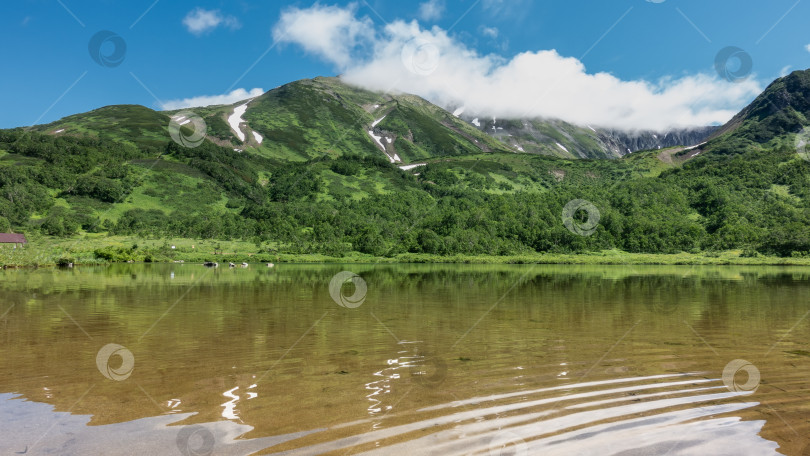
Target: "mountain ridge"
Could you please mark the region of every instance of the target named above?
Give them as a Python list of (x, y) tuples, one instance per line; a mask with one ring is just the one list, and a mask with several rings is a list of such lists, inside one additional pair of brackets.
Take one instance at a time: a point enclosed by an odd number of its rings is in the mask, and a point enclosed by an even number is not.
[[(105, 240), (113, 246), (81, 252), (83, 260), (145, 260), (153, 254), (137, 248), (138, 238), (239, 239), (256, 245), (257, 252), (341, 256), (393, 257), (401, 254), (462, 255), (518, 255), (536, 252), (564, 253), (615, 250), (637, 253), (663, 253), (732, 251), (731, 255), (810, 256), (810, 163), (798, 151), (795, 131), (807, 126), (809, 71), (776, 81), (731, 123), (704, 145), (639, 151), (614, 159), (579, 159), (516, 151), (479, 130), (475, 125), (415, 96), (368, 93), (327, 79), (290, 84), (250, 101), (239, 127), (248, 143), (233, 138), (234, 110), (246, 102), (197, 109), (215, 140), (187, 145), (172, 141), (164, 124), (178, 112), (159, 113), (140, 106), (112, 106), (33, 129), (0, 130), (0, 231), (23, 231), (38, 245), (44, 238)], [(567, 133), (582, 144), (598, 132), (591, 130), (578, 140), (573, 129)], [(506, 121), (493, 121), (496, 133), (508, 131)], [(570, 213), (570, 203), (583, 204), (590, 210)], [(586, 233), (571, 226), (592, 227)], [(261, 145), (252, 133), (263, 135)], [(587, 222), (597, 213), (598, 223)], [(767, 110), (771, 103), (782, 109)]]
[[(291, 82), (264, 93), (258, 97), (230, 104), (183, 109), (200, 115), (206, 123), (208, 139), (222, 146), (232, 145), (238, 152), (249, 146), (263, 155), (282, 160), (304, 160), (320, 155), (382, 152), (389, 161), (405, 164), (446, 155), (467, 154), (491, 151), (540, 154), (572, 159), (587, 158), (616, 158), (640, 150), (694, 145), (704, 141), (712, 131), (712, 127), (674, 130), (669, 132), (630, 132), (578, 126), (555, 119), (505, 120), (480, 120), (456, 115), (415, 95), (378, 93), (345, 84), (338, 78), (319, 77)], [(170, 117), (181, 110), (159, 111), (136, 105), (113, 105), (70, 116), (48, 124), (33, 126), (34, 130), (59, 134), (89, 134), (151, 147), (160, 146)], [(246, 136), (244, 141), (237, 139), (238, 134), (228, 123), (234, 109), (246, 103), (248, 108), (242, 117)], [(260, 134), (264, 142), (253, 140), (253, 132)], [(384, 119), (393, 112), (392, 118)]]
[[(810, 70), (798, 70), (777, 79), (767, 86), (763, 92), (724, 125), (711, 135), (710, 139), (715, 139), (735, 133), (749, 142), (763, 144), (778, 136), (791, 133), (798, 133), (810, 118)], [(751, 126), (752, 120), (756, 124)]]

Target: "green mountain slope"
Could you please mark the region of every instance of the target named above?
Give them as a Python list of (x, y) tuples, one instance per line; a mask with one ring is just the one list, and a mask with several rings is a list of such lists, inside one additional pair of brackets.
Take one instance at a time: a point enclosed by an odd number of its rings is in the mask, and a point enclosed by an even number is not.
[(263, 136), (266, 140), (260, 145), (255, 145), (258, 153), (277, 158), (301, 160), (324, 156), (334, 157), (346, 154), (362, 154), (377, 155), (398, 163), (446, 155), (454, 155), (507, 150), (504, 146), (454, 118), (446, 112), (417, 97), (406, 95), (379, 94), (347, 86), (335, 78), (318, 78), (288, 84), (265, 94), (251, 102), (244, 117), (250, 128)]
[[(386, 257), (406, 253), (503, 255), (537, 252), (578, 252), (617, 249), (633, 252), (663, 253), (734, 250), (747, 255), (810, 256), (810, 164), (798, 155), (793, 145), (796, 131), (807, 125), (806, 71), (780, 79), (705, 146), (642, 151), (614, 160), (572, 160), (511, 150), (463, 120), (414, 96), (372, 94), (326, 78), (289, 84), (250, 101), (244, 117), (245, 144), (224, 134), (195, 148), (182, 147), (169, 139), (166, 127), (170, 113), (159, 113), (140, 107), (109, 107), (33, 129), (0, 130), (0, 229), (61, 238), (121, 235), (148, 238), (174, 237), (248, 240), (267, 252), (346, 254), (358, 252)], [(590, 201), (601, 216), (591, 235), (583, 236), (568, 229), (561, 218), (566, 204), (580, 199)], [(227, 120), (242, 103), (197, 110), (205, 119)], [(783, 100), (782, 108), (767, 114), (771, 96)], [(583, 222), (589, 215), (579, 210), (572, 217)], [(420, 165), (403, 171), (400, 163), (416, 162)], [(265, 138), (260, 145), (252, 132)]]
[(730, 139), (738, 146), (745, 144), (762, 144), (767, 143), (773, 139), (798, 132), (810, 123), (810, 71), (797, 71), (778, 79), (768, 86), (765, 91), (724, 126), (712, 135), (712, 139)]
[[(346, 154), (379, 155), (394, 163), (406, 164), (431, 158), (494, 152), (531, 153), (572, 159), (589, 158), (618, 158), (632, 151), (700, 142), (711, 130), (684, 130), (660, 133), (649, 132), (629, 133), (582, 127), (552, 119), (504, 120), (458, 117), (414, 95), (378, 93), (347, 85), (337, 78), (316, 78), (293, 82), (270, 91), (257, 98), (228, 105), (189, 109), (206, 121), (208, 142), (240, 151), (248, 149), (260, 155), (277, 160), (301, 161), (324, 156), (335, 157)], [(160, 149), (169, 141), (168, 130), (169, 121), (178, 111), (157, 112), (141, 106), (122, 105), (108, 107), (67, 117), (51, 124), (32, 127), (36, 131), (58, 135), (86, 135), (116, 141), (123, 141), (143, 148)], [(237, 134), (229, 122), (236, 108), (246, 105)]]
[(123, 142), (144, 148), (160, 148), (165, 146), (168, 141), (167, 129), (170, 119), (168, 113), (159, 112), (137, 105), (117, 105), (100, 108), (86, 113), (69, 116), (52, 123), (33, 127), (33, 131), (48, 133), (59, 136), (88, 136), (111, 141)]
[[(346, 154), (375, 155), (388, 158), (392, 161), (407, 163), (412, 160), (442, 156), (507, 150), (506, 146), (419, 97), (376, 93), (345, 85), (336, 78), (317, 78), (294, 82), (270, 91), (255, 99), (224, 106), (215, 106), (189, 109), (206, 121), (208, 142), (241, 150), (248, 149), (260, 155), (273, 159), (299, 161), (325, 156), (334, 157)], [(122, 105), (105, 107), (86, 113), (70, 116), (53, 123), (33, 127), (34, 131), (63, 136), (88, 136), (127, 143), (144, 148), (162, 148), (169, 142), (168, 129), (170, 118), (179, 111), (158, 112), (141, 106)], [(240, 141), (228, 122), (235, 108), (248, 103), (240, 129), (246, 140)], [(374, 121), (385, 116), (390, 118), (378, 126)], [(260, 143), (252, 132), (259, 133), (264, 140)]]

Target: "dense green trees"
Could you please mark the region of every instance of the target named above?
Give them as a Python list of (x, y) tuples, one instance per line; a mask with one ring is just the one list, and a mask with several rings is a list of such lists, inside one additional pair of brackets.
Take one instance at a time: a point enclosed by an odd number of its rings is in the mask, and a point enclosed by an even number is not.
[[(283, 252), (340, 255), (353, 251), (383, 256), (405, 253), (502, 255), (529, 252), (575, 252), (618, 249), (634, 252), (672, 253), (686, 251), (737, 249), (787, 256), (810, 253), (810, 166), (788, 145), (763, 148), (749, 144), (738, 149), (734, 137), (715, 142), (702, 156), (658, 175), (642, 172), (638, 161), (571, 161), (512, 155), (503, 159), (447, 159), (420, 168), (418, 177), (389, 164), (381, 154), (321, 158), (301, 163), (278, 162), (206, 143), (192, 150), (170, 143), (156, 160), (154, 151), (141, 151), (129, 145), (84, 138), (60, 138), (17, 130), (0, 131), (0, 230), (37, 230), (52, 236), (71, 236), (84, 231), (126, 235), (256, 240), (260, 244), (269, 240)], [(591, 201), (601, 217), (592, 234), (583, 237), (568, 230), (562, 222), (563, 207), (575, 198)], [(173, 204), (113, 211), (117, 204), (128, 200), (148, 182), (153, 186), (141, 192)], [(373, 190), (358, 191), (360, 182), (373, 182)], [(588, 215), (580, 210), (572, 216), (582, 224)], [(188, 203), (178, 202), (176, 198), (192, 198)]]

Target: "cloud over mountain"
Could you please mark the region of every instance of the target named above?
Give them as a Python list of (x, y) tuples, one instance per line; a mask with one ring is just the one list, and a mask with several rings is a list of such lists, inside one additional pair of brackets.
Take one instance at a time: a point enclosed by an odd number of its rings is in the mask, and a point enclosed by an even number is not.
[[(492, 54), (482, 55), (439, 27), (425, 29), (416, 21), (395, 20), (378, 29), (368, 17), (358, 17), (356, 5), (345, 7), (317, 5), (307, 8), (291, 8), (284, 11), (273, 32), (276, 41), (299, 45), (307, 52), (333, 64), (347, 82), (374, 90), (414, 93), (443, 106), (464, 106), (466, 114), (501, 117), (554, 117), (578, 124), (634, 130), (694, 126), (724, 123), (763, 89), (754, 77), (736, 82), (728, 82), (709, 72), (652, 81), (620, 79), (608, 73), (589, 73), (583, 63), (575, 58), (560, 55), (556, 50), (537, 50), (506, 57)], [(491, 2), (493, 9), (501, 5)]]

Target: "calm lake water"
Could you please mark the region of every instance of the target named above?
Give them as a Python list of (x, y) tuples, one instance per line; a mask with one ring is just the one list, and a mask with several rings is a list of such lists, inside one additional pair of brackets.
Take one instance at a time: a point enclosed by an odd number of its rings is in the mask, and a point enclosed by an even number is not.
[[(207, 455), (275, 454), (596, 455), (810, 455), (810, 269), (769, 267), (512, 266), (427, 265), (285, 265), (211, 269), (191, 264), (0, 270), (0, 454)], [(356, 273), (342, 288), (341, 270)]]

